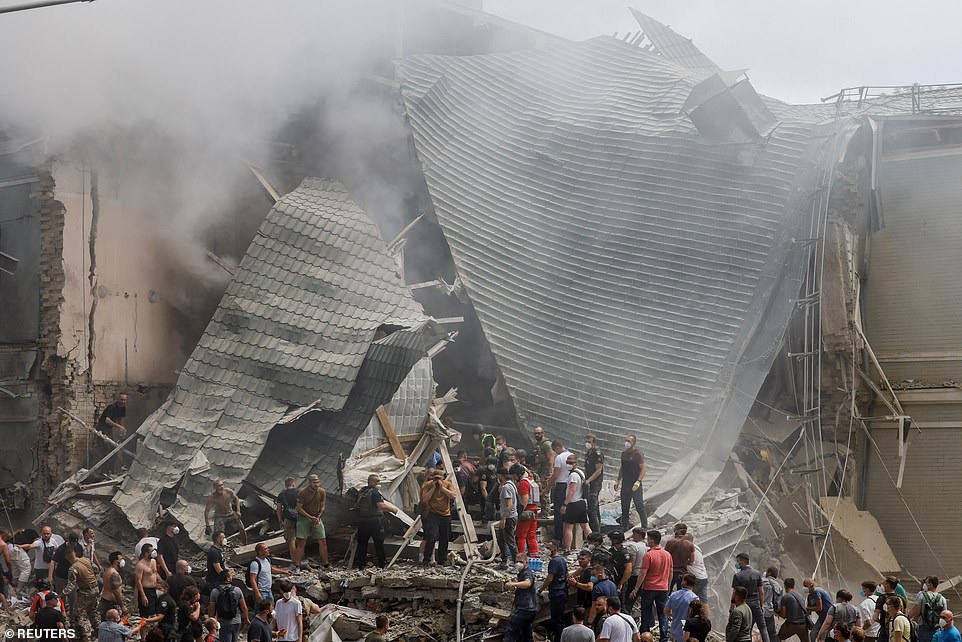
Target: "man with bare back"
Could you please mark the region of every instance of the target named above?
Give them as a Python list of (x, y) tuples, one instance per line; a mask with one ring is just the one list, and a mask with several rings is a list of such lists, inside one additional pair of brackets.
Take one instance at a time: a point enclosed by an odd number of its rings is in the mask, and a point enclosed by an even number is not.
[(134, 579), (134, 590), (140, 616), (146, 618), (156, 615), (158, 598), (157, 589), (159, 580), (156, 561), (157, 553), (152, 544), (147, 543), (143, 546), (141, 556), (135, 568)]
[[(213, 491), (208, 497), (204, 515), (207, 533), (222, 530), (226, 533), (232, 533), (231, 527), (238, 532), (239, 541), (243, 545), (247, 544), (247, 537), (241, 518), (241, 508), (240, 499), (232, 489), (226, 489), (223, 480), (219, 479), (213, 483)], [(211, 525), (211, 512), (213, 512), (213, 529)]]

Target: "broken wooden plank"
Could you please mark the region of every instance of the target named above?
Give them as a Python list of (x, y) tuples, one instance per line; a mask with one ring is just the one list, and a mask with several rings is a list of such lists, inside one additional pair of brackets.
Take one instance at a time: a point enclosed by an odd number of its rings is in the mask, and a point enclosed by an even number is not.
[(365, 451), (354, 457), (355, 460), (359, 460), (371, 455), (375, 454), (387, 449), (391, 445), (386, 442), (380, 445)]
[(444, 463), (445, 469), (450, 475), (450, 479), (455, 491), (455, 502), (461, 524), (465, 534), (465, 553), (469, 556), (468, 559), (476, 553), (476, 545), (478, 539), (473, 520), (468, 512), (459, 488), (458, 487), (456, 475), (453, 474), (454, 469), (447, 446), (446, 440), (441, 440), (439, 444), (441, 457)]
[[(399, 546), (397, 551), (384, 570), (389, 570), (396, 563), (403, 551), (421, 529), (421, 516), (419, 515), (405, 533), (403, 537), (403, 543)], [(385, 541), (385, 545), (387, 545), (387, 541)]]
[(377, 408), (376, 413), (379, 421), (395, 456), (399, 459), (404, 460), (407, 456), (398, 439), (386, 410), (383, 405)]

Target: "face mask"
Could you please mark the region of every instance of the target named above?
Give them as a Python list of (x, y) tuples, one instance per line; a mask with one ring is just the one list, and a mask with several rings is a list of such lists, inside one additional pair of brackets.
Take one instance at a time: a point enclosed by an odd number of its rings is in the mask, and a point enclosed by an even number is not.
[(272, 619), (275, 618), (276, 614), (276, 612), (277, 611), (273, 610), (270, 612), (270, 616)]
[(625, 441), (624, 443), (625, 449), (630, 449), (631, 447), (631, 442), (629, 441)]
[(152, 550), (150, 553), (150, 558), (152, 559), (156, 559), (157, 557), (157, 552), (156, 550)]
[(180, 533), (180, 529), (178, 526), (174, 526), (172, 530), (172, 534), (174, 535), (178, 535)]
[(946, 628), (948, 623), (946, 619), (940, 617), (939, 622), (939, 627), (944, 629), (945, 628)]
[(590, 451), (592, 448), (592, 444), (586, 442), (585, 445), (585, 449), (586, 451)]
[(192, 567), (188, 565), (186, 569), (186, 574), (188, 574), (189, 575), (192, 571)]
[(575, 469), (575, 465), (573, 464), (566, 464), (567, 468), (567, 470), (571, 471)]
[(590, 577), (590, 582), (593, 583), (593, 584), (598, 582), (598, 577), (593, 575), (593, 576)]
[(520, 573), (525, 567), (524, 563), (520, 562), (516, 562), (515, 567), (516, 572)]
[(504, 447), (503, 445), (497, 445), (495, 449), (498, 454), (499, 454), (503, 451)]
[(488, 471), (490, 472), (494, 472), (496, 469), (496, 467), (494, 465), (490, 464), (487, 467)]
[(736, 571), (738, 571), (742, 569), (742, 567), (740, 563), (739, 562), (735, 562), (734, 567)]
[(122, 558), (122, 559), (119, 560), (119, 566), (120, 568), (124, 568), (126, 563), (126, 560)]
[(291, 596), (291, 592), (284, 592), (283, 591), (282, 596), (285, 600), (289, 600)]
[(864, 598), (866, 595), (864, 590), (860, 590), (859, 593), (860, 596)]

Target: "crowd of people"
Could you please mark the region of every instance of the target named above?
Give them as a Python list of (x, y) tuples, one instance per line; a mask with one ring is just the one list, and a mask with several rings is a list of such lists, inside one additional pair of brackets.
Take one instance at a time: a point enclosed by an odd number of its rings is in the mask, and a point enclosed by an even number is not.
[[(552, 642), (655, 642), (705, 642), (712, 629), (708, 603), (709, 577), (701, 550), (687, 524), (676, 523), (669, 538), (648, 526), (642, 487), (647, 465), (633, 435), (626, 436), (614, 485), (621, 499), (621, 529), (601, 535), (599, 497), (605, 473), (605, 458), (592, 434), (585, 437), (585, 451), (580, 457), (558, 440), (549, 441), (538, 426), (532, 452), (509, 447), (505, 438), (478, 431), (479, 458), (462, 449), (449, 472), (436, 452), (425, 468), (419, 495), (424, 537), (419, 562), (427, 566), (449, 564), (448, 547), (458, 496), (484, 520), (495, 522), (502, 568), (513, 572), (504, 589), (514, 591), (513, 609), (505, 627), (505, 642), (551, 638)], [(240, 498), (220, 480), (215, 481), (203, 515), (210, 539), (204, 580), (195, 579), (189, 562), (181, 558), (177, 538), (181, 528), (174, 520), (161, 524), (156, 538), (143, 530), (130, 558), (120, 550), (99, 555), (93, 527), (63, 537), (44, 524), (33, 542), (16, 545), (12, 533), (0, 533), (1, 601), (31, 599), (30, 615), (35, 627), (48, 631), (72, 625), (82, 641), (122, 642), (142, 630), (148, 642), (236, 642), (245, 626), (248, 640), (260, 642), (305, 642), (308, 616), (321, 608), (301, 595), (286, 575), (306, 565), (306, 543), (316, 541), (320, 566), (329, 566), (325, 523), (327, 496), (316, 474), (301, 488), (289, 477), (273, 506), (292, 563), (288, 569), (273, 564), (268, 543), (256, 543), (252, 560), (241, 568), (242, 582), (235, 582), (236, 566), (228, 565), (225, 553), (228, 533), (246, 543)], [(850, 591), (838, 590), (833, 597), (808, 577), (797, 590), (794, 578), (779, 580), (776, 566), (759, 573), (745, 553), (736, 555), (725, 637), (727, 642), (752, 642), (754, 630), (760, 642), (797, 638), (809, 642), (962, 642), (937, 577), (926, 577), (913, 601), (897, 578), (862, 582), (857, 602)], [(374, 547), (374, 566), (385, 567), (384, 515), (400, 510), (381, 495), (379, 475), (372, 473), (349, 507), (356, 533), (355, 567), (367, 566), (369, 545)], [(538, 516), (554, 515), (550, 540), (539, 542)], [(534, 626), (544, 594), (550, 615), (546, 628)], [(382, 642), (389, 623), (384, 615), (367, 642)], [(544, 556), (548, 564), (538, 579), (528, 564)], [(572, 550), (578, 531), (583, 535), (584, 549)], [(629, 529), (632, 506), (640, 523)]]

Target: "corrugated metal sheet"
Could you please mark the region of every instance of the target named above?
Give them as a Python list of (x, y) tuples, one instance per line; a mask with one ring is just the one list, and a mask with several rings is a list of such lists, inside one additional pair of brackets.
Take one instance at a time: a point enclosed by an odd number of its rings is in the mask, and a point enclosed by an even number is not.
[[(625, 430), (639, 434), (656, 478), (684, 458), (704, 477), (686, 485), (707, 488), (726, 458), (772, 360), (790, 314), (803, 253), (791, 251), (795, 227), (810, 215), (813, 160), (805, 156), (812, 148), (812, 121), (782, 121), (765, 144), (740, 147), (752, 160), (746, 162), (734, 147), (705, 145), (680, 108), (701, 77), (638, 47), (603, 38), (511, 54), (452, 58), (423, 56), (402, 63), (402, 91), (432, 200), (458, 268), (521, 416), (574, 443), (587, 430), (601, 435), (605, 448), (618, 452)], [(690, 454), (704, 448), (703, 458)]]
[[(385, 404), (385, 409), (396, 434), (400, 436), (421, 434), (433, 397), (433, 371), (431, 358), (425, 357), (414, 366), (400, 386), (391, 401)], [(351, 455), (354, 456), (380, 445), (385, 438), (383, 428), (375, 415), (370, 421), (364, 432), (357, 440)]]
[(696, 47), (691, 39), (681, 36), (666, 25), (635, 9), (631, 8), (632, 14), (654, 47), (657, 54), (668, 60), (687, 68), (702, 70), (712, 73), (722, 71), (719, 67)]
[[(199, 450), (210, 462), (208, 472), (185, 477), (172, 510), (198, 542), (203, 534), (202, 509), (212, 481), (220, 477), (233, 486), (259, 471), (259, 459), (270, 460), (269, 473), (255, 476), (269, 489), (288, 475), (305, 474), (339, 444), (349, 449), (370, 418), (371, 404), (387, 402), (411, 367), (424, 353), (420, 334), (427, 317), (411, 297), (375, 225), (337, 183), (308, 178), (272, 208), (228, 286), (226, 294), (185, 367), (171, 396), (139, 429), (145, 438), (114, 501), (135, 526), (151, 524), (162, 490), (176, 485)], [(284, 457), (268, 438), (275, 425), (294, 406), (312, 406), (336, 418), (334, 433), (330, 422), (321, 426), (307, 418), (298, 425), (308, 432), (289, 434), (296, 456)], [(383, 326), (410, 328), (376, 340), (376, 335)], [(326, 483), (332, 483), (334, 466), (325, 469)]]

